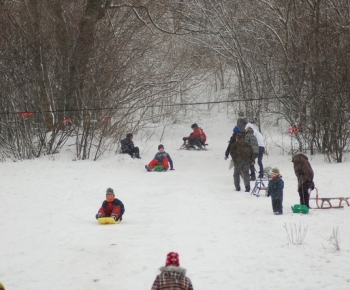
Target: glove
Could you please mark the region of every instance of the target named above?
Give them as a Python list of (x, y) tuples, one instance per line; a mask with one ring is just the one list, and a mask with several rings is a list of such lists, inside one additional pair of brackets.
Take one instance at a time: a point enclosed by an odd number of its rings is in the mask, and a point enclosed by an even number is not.
[(183, 137), (183, 141), (186, 141), (187, 139), (187, 137)]
[(267, 197), (270, 197), (270, 194), (267, 194)]
[(100, 213), (96, 214), (96, 219), (104, 217), (104, 215)]
[(170, 168), (170, 170), (176, 170), (174, 168)]
[(228, 156), (226, 156), (225, 155), (224, 160), (227, 160), (228, 158)]
[(118, 215), (114, 214), (112, 214), (111, 217), (113, 217), (116, 222), (118, 218)]

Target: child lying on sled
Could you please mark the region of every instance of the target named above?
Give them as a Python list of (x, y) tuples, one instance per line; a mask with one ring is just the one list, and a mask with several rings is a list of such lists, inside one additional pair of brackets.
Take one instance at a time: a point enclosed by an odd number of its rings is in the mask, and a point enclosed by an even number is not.
[(115, 221), (122, 220), (122, 217), (125, 211), (124, 205), (119, 199), (115, 198), (115, 196), (114, 192), (112, 188), (107, 188), (106, 193), (106, 200), (104, 201), (103, 202), (101, 207), (96, 215), (96, 219), (104, 217), (113, 217)]

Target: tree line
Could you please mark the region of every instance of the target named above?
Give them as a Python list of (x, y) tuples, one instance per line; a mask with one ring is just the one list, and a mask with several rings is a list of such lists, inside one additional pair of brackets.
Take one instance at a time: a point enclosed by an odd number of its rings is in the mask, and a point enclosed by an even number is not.
[[(324, 153), (331, 161), (342, 162), (348, 146), (350, 98), (349, 89), (350, 40), (347, 36), (350, 29), (350, 0), (143, 0), (128, 1), (116, 0), (26, 0), (22, 1), (2, 0), (0, 4), (1, 47), (0, 52), (0, 158), (24, 159), (57, 152), (69, 140), (74, 140), (75, 154), (78, 159), (96, 159), (108, 150), (112, 150), (126, 132), (135, 132), (165, 119), (169, 122), (179, 122), (186, 113), (186, 106), (171, 106), (175, 103), (185, 104), (196, 100), (192, 89), (206, 82), (209, 78), (217, 80), (217, 89), (223, 91), (231, 85), (227, 100), (241, 100), (240, 109), (259, 125), (262, 117), (270, 115), (274, 118), (281, 118), (297, 129), (294, 134), (301, 150)], [(236, 110), (238, 106), (228, 105), (229, 110)]]

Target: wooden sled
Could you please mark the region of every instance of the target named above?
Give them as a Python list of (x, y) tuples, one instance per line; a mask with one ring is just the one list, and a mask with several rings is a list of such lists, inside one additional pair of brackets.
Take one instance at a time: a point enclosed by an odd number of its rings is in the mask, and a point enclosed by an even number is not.
[[(320, 198), (318, 194), (318, 190), (315, 186), (316, 193), (316, 197), (314, 198), (310, 198), (310, 200), (316, 200), (317, 209), (329, 209), (333, 208), (335, 209), (340, 208), (344, 208), (343, 203), (343, 202), (349, 206), (350, 206), (349, 201), (350, 197), (334, 197)], [(337, 205), (333, 205), (331, 201), (332, 200), (338, 200), (339, 202)]]

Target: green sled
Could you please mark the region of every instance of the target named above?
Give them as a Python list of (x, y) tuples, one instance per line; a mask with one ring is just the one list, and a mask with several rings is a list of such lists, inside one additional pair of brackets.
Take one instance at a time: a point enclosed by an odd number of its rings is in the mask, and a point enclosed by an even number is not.
[(154, 165), (153, 171), (163, 171), (164, 170), (164, 166), (162, 165), (156, 165), (155, 167)]
[(309, 212), (309, 208), (305, 205), (295, 204), (295, 205), (291, 207), (291, 208), (294, 214), (295, 213), (299, 213), (308, 214)]

